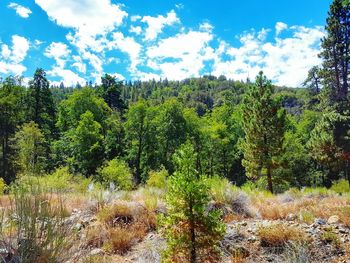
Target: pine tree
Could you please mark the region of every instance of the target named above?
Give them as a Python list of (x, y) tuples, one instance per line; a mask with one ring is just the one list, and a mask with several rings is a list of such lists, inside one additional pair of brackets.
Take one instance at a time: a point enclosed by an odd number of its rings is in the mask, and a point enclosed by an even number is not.
[(274, 89), (270, 81), (260, 72), (256, 79), (255, 84), (251, 86), (243, 102), (243, 126), (245, 133), (245, 140), (242, 145), (244, 156), (242, 163), (246, 170), (247, 176), (255, 180), (260, 178), (266, 174), (268, 185), (268, 190), (273, 192), (273, 183), (272, 176), (275, 163), (275, 157), (281, 154), (284, 136), (285, 116), (285, 111), (281, 109), (281, 103), (277, 100), (273, 98)]
[(101, 79), (102, 84), (101, 87), (101, 91), (100, 91), (102, 96), (110, 108), (111, 108), (120, 112), (123, 112), (126, 108), (125, 104), (121, 97), (121, 92), (123, 84), (124, 83), (120, 81), (118, 82), (115, 77), (112, 76), (108, 74), (105, 74)]
[(167, 241), (166, 262), (179, 262), (184, 263), (189, 262), (193, 263), (200, 262), (218, 262), (220, 255), (218, 245), (225, 232), (225, 225), (220, 222), (220, 215), (218, 211), (207, 212), (206, 210), (209, 200), (209, 192), (208, 187), (205, 183), (203, 178), (201, 178), (195, 168), (196, 155), (192, 145), (188, 142), (181, 146), (174, 156), (177, 169), (173, 176), (169, 177), (168, 188), (166, 199), (168, 206), (168, 215), (161, 220), (163, 224)]
[(328, 14), (326, 29), (327, 35), (322, 40), (322, 51), (319, 56), (323, 59), (323, 67), (322, 72), (323, 78), (323, 86), (328, 90), (330, 103), (343, 101), (347, 99), (349, 84), (350, 56), (350, 5), (349, 0), (334, 0), (330, 7)]
[(44, 134), (47, 140), (52, 139), (56, 132), (55, 124), (56, 120), (56, 111), (51, 91), (49, 88), (49, 81), (47, 80), (45, 71), (40, 68), (35, 71), (33, 80), (29, 81), (28, 98), (28, 120), (36, 122)]

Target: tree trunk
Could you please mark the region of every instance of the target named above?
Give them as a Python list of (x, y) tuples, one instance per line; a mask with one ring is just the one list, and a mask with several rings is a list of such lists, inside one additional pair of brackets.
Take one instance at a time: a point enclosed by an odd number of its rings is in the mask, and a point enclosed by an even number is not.
[(273, 192), (273, 188), (272, 177), (270, 163), (267, 167), (267, 175), (268, 185), (268, 189), (272, 194)]
[(189, 210), (190, 208), (190, 230), (191, 240), (190, 263), (196, 263), (197, 258), (196, 251), (196, 241), (195, 230), (194, 223), (193, 206), (192, 201), (191, 199), (189, 206), (190, 204)]

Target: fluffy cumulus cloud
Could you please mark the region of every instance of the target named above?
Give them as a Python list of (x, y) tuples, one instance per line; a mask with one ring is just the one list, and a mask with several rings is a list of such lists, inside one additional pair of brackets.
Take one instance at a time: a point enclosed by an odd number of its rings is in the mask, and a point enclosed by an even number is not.
[(184, 78), (198, 76), (200, 71), (204, 66), (204, 61), (212, 59), (212, 49), (209, 45), (209, 42), (213, 39), (213, 35), (208, 32), (194, 31), (190, 31), (187, 33), (181, 33), (173, 37), (161, 40), (157, 45), (149, 47), (146, 53), (148, 58), (148, 66), (153, 69), (161, 72), (161, 76), (171, 79), (182, 79)]
[(26, 67), (22, 63), (26, 56), (30, 47), (30, 43), (26, 38), (16, 35), (12, 35), (12, 46), (10, 47), (6, 44), (2, 44), (0, 47), (0, 73), (7, 74), (21, 75), (26, 71)]
[(53, 42), (46, 48), (45, 53), (44, 53), (47, 57), (52, 58), (55, 60), (58, 67), (62, 68), (65, 66), (66, 60), (70, 54), (71, 52), (66, 44), (59, 42)]
[(32, 12), (30, 9), (16, 3), (12, 2), (8, 5), (8, 8), (10, 8), (16, 11), (17, 15), (21, 16), (23, 18), (28, 18), (29, 16)]
[(149, 16), (145, 16), (141, 19), (141, 23), (142, 21), (148, 25), (145, 32), (145, 40), (153, 40), (157, 38), (158, 34), (162, 32), (162, 30), (165, 26), (169, 26), (180, 22), (179, 17), (178, 19), (177, 15), (174, 10), (171, 10), (166, 16), (160, 15), (159, 15), (155, 17)]
[[(276, 37), (272, 40), (268, 41), (266, 37), (268, 33), (265, 29), (259, 32), (250, 32), (240, 37), (241, 45), (239, 48), (231, 47), (227, 43), (223, 43), (224, 48), (220, 51), (230, 57), (226, 60), (219, 56), (214, 65), (213, 74), (218, 75), (222, 74), (234, 79), (243, 80), (250, 76), (253, 77), (261, 70), (278, 85), (292, 86), (293, 87), (300, 85), (306, 77), (308, 69), (315, 65), (322, 63), (317, 55), (319, 52), (320, 39), (325, 35), (321, 27), (308, 28), (301, 26), (293, 26), (288, 29), (290, 36), (285, 38)], [(280, 33), (281, 28), (287, 29), (287, 27), (277, 23), (276, 28), (276, 32)]]
[[(274, 28), (248, 31), (238, 37), (239, 43), (234, 45), (235, 39), (223, 39), (216, 35), (216, 28), (208, 21), (189, 27), (182, 24), (178, 15), (174, 10), (161, 14), (140, 15), (126, 12), (127, 8), (109, 0), (34, 0), (47, 14), (48, 18), (59, 26), (67, 29), (64, 41), (48, 43), (43, 39), (33, 41), (33, 50), (44, 50), (43, 54), (53, 60), (48, 75), (56, 80), (60, 79), (67, 85), (84, 84), (87, 79), (98, 83), (102, 74), (109, 71), (119, 79), (149, 79), (156, 78), (181, 79), (200, 76), (204, 74), (223, 75), (236, 80), (244, 80), (248, 77), (253, 78), (261, 70), (278, 85), (297, 86), (305, 79), (308, 69), (321, 63), (318, 57), (320, 46), (320, 40), (324, 35), (322, 28), (287, 25), (281, 21), (276, 23)], [(12, 38), (12, 44), (0, 42), (0, 74), (22, 74), (26, 69), (23, 63), (30, 46), (28, 40), (15, 34)], [(30, 12), (18, 11), (20, 6), (12, 2), (9, 6), (23, 17), (29, 16)], [(181, 12), (183, 5), (179, 4), (175, 10)], [(171, 30), (166, 29), (171, 26)]]

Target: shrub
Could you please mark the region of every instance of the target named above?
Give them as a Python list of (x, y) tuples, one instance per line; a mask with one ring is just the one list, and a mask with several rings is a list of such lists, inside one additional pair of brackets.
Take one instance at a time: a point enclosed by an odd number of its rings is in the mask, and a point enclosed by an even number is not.
[(30, 188), (30, 185), (34, 183), (40, 185), (43, 190), (51, 192), (57, 192), (61, 193), (63, 192), (82, 193), (86, 193), (88, 189), (89, 184), (93, 181), (89, 178), (86, 178), (80, 175), (74, 175), (69, 172), (68, 167), (59, 167), (52, 173), (47, 175), (41, 176), (24, 176), (20, 178), (16, 181), (16, 184), (24, 188)]
[(0, 178), (0, 195), (2, 195), (5, 191), (7, 188), (7, 186), (3, 178)]
[(302, 191), (306, 196), (311, 197), (324, 198), (329, 196), (333, 194), (333, 192), (324, 187), (318, 187), (314, 188), (306, 187), (308, 188), (304, 188)]
[(325, 243), (329, 243), (335, 246), (335, 247), (339, 247), (340, 245), (340, 240), (337, 235), (334, 231), (333, 228), (329, 227), (330, 228), (325, 228), (322, 233), (320, 237), (321, 241), (323, 241)]
[(118, 188), (122, 190), (131, 190), (133, 186), (133, 180), (132, 175), (130, 169), (126, 163), (125, 161), (116, 158), (110, 161), (109, 161), (102, 167), (98, 171), (100, 175), (102, 180), (106, 183), (114, 182)]
[(146, 181), (147, 186), (162, 189), (166, 188), (167, 183), (168, 171), (163, 167), (158, 171), (150, 171), (149, 174), (147, 182)]
[(350, 186), (348, 180), (342, 179), (338, 181), (337, 181), (332, 184), (331, 190), (339, 194), (347, 193), (350, 192)]
[(218, 262), (220, 257), (219, 244), (224, 237), (225, 229), (225, 225), (220, 220), (220, 214), (217, 210), (206, 212), (209, 201), (209, 190), (204, 180), (197, 173), (195, 169), (195, 160), (196, 156), (193, 147), (189, 142), (180, 147), (174, 156), (174, 160), (177, 166), (176, 172), (169, 179), (166, 200), (168, 207), (168, 214), (161, 217), (161, 223), (164, 228), (167, 245), (167, 249), (164, 254), (166, 262)]
[(308, 238), (304, 232), (303, 232), (299, 229), (295, 227), (288, 226), (281, 224), (277, 224), (269, 226), (261, 227), (258, 229), (258, 233), (260, 237), (261, 241), (261, 246), (266, 247), (284, 247), (289, 242), (295, 242), (304, 243), (308, 242)]
[(223, 204), (230, 204), (232, 200), (233, 195), (238, 191), (237, 187), (233, 186), (227, 179), (216, 175), (216, 176), (206, 178), (206, 183), (209, 188), (209, 193), (213, 200), (218, 203)]
[(11, 251), (14, 251), (14, 258), (18, 258), (18, 262), (28, 263), (35, 262), (56, 262), (68, 255), (68, 251), (71, 244), (69, 237), (69, 228), (64, 222), (67, 212), (62, 201), (53, 200), (50, 195), (46, 194), (39, 185), (31, 185), (30, 188), (23, 188), (20, 186), (13, 187), (13, 197), (11, 201), (11, 205), (8, 211), (7, 217), (4, 217), (1, 226), (0, 231), (2, 242), (7, 244)]

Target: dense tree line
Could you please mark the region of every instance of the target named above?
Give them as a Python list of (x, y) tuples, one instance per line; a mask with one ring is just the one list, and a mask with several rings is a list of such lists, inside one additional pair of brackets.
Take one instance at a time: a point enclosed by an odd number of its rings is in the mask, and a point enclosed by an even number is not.
[(334, 0), (330, 8), (326, 29), (327, 35), (322, 41), (321, 57), (324, 64), (312, 68), (302, 88), (275, 87), (261, 72), (254, 81), (234, 81), (222, 76), (206, 76), (178, 81), (161, 80), (126, 82), (117, 81), (113, 76), (106, 74), (101, 77), (101, 85), (86, 84), (73, 87), (51, 87), (43, 69), (37, 69), (28, 87), (22, 87), (20, 78), (10, 76), (0, 83), (0, 128), (1, 150), (0, 175), (9, 183), (22, 174), (44, 174), (62, 166), (68, 166), (73, 173), (96, 177), (97, 170), (107, 162), (118, 158), (128, 163), (137, 184), (142, 183), (148, 178), (149, 172), (165, 168), (171, 175), (175, 170), (172, 156), (186, 141), (190, 141), (193, 147), (197, 172), (207, 176), (222, 175), (238, 185), (250, 180), (273, 191), (280, 191), (292, 186), (321, 185), (330, 186), (332, 181), (344, 178), (350, 179), (350, 155), (349, 70), (350, 52), (349, 48), (350, 16), (349, 1)]

